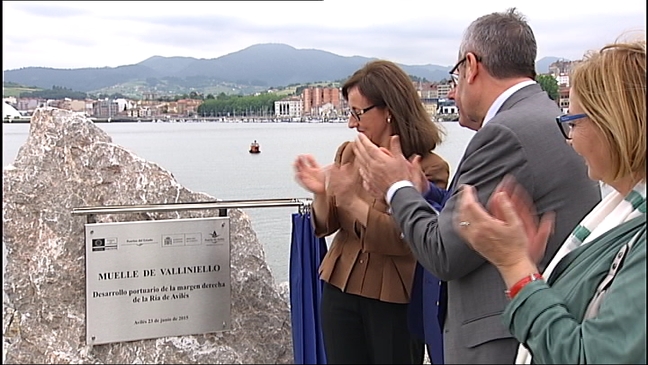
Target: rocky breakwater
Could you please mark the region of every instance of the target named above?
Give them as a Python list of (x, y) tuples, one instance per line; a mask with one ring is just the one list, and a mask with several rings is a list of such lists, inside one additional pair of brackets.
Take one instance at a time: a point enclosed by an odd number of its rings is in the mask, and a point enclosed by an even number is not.
[[(3, 169), (3, 240), (7, 250), (7, 262), (3, 286), (3, 363), (223, 363), (293, 363), (289, 306), (275, 283), (265, 259), (265, 255), (247, 215), (239, 209), (229, 209), (231, 246), (231, 330), (197, 335), (169, 337), (88, 346), (85, 339), (85, 271), (84, 216), (72, 216), (71, 211), (75, 207), (92, 206), (198, 202), (216, 200), (207, 194), (191, 191), (178, 184), (171, 173), (155, 163), (143, 160), (126, 149), (112, 143), (111, 137), (84, 117), (60, 109), (40, 109), (32, 117), (28, 139), (20, 149), (14, 164)], [(174, 212), (97, 215), (97, 223), (218, 216), (216, 209)]]

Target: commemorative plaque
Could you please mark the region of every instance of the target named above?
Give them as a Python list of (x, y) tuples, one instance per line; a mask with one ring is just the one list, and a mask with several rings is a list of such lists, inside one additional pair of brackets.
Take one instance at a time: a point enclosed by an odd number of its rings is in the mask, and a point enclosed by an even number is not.
[(228, 216), (205, 218), (128, 222), (94, 223), (85, 225), (86, 249), (86, 340), (88, 344), (100, 344), (172, 336), (200, 334), (231, 329), (230, 229)]

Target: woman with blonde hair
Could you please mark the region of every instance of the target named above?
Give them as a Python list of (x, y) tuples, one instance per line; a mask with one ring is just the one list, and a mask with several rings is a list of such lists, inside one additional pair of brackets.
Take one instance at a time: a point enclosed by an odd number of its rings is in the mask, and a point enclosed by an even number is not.
[(507, 294), (511, 300), (503, 315), (503, 321), (522, 345), (516, 363), (646, 363), (646, 41), (615, 42), (587, 55), (575, 68), (570, 78), (570, 114), (557, 116), (557, 122), (567, 141), (586, 163), (590, 178), (602, 182), (613, 189), (580, 223), (563, 244), (542, 274), (538, 271), (534, 257), (540, 257), (552, 229), (553, 217), (544, 216), (538, 222), (533, 205), (529, 204), (525, 192), (510, 179), (505, 179), (491, 198), (488, 211), (476, 200), (474, 188), (465, 185), (462, 189), (460, 207), (455, 216), (455, 229), (483, 256), (497, 267), (508, 288)]

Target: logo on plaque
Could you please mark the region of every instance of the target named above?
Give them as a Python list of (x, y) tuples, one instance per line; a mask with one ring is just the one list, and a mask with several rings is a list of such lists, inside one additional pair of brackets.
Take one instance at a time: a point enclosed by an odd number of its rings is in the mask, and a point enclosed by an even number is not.
[(105, 249), (105, 240), (104, 238), (100, 238), (98, 239), (92, 239), (92, 251), (104, 251)]
[(117, 238), (113, 237), (109, 237), (107, 238), (93, 238), (91, 242), (93, 252), (98, 251), (116, 250), (117, 248)]

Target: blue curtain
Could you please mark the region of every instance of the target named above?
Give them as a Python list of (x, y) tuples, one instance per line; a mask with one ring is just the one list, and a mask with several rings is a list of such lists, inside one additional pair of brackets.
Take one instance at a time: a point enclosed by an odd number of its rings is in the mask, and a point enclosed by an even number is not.
[(325, 238), (317, 238), (314, 234), (310, 213), (293, 213), (292, 218), (292, 233), (289, 276), (293, 347), (295, 364), (326, 364), (326, 359), (323, 342), (320, 319), (320, 310), (322, 291), (322, 284), (318, 274), (318, 268), (327, 250)]

